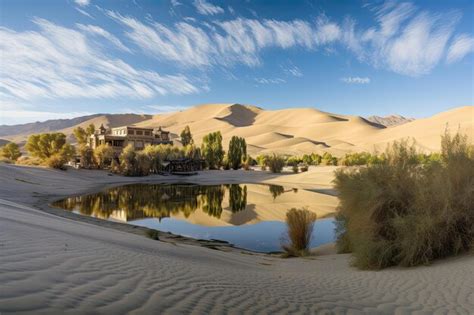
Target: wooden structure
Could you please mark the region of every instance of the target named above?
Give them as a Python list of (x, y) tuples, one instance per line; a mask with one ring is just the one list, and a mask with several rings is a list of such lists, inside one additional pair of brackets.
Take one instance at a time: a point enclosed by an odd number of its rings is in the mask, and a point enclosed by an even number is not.
[(192, 175), (197, 174), (197, 171), (202, 171), (205, 165), (205, 161), (202, 159), (180, 158), (180, 159), (171, 160), (162, 162), (163, 171), (168, 174), (183, 175)]

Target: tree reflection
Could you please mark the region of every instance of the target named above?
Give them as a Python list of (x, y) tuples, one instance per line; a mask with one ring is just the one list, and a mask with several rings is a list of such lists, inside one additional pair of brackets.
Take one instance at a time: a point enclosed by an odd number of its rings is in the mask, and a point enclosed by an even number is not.
[(272, 194), (274, 200), (275, 198), (284, 193), (284, 187), (279, 185), (269, 185), (269, 189), (271, 194)]
[(247, 187), (246, 185), (242, 187), (241, 185), (237, 184), (230, 184), (229, 186), (228, 184), (229, 196), (229, 203), (231, 211), (234, 213), (241, 211), (245, 209), (247, 204)]
[(105, 219), (116, 216), (123, 220), (129, 221), (144, 218), (160, 218), (169, 217), (173, 214), (182, 214), (187, 218), (197, 209), (201, 207), (207, 213), (213, 216), (220, 217), (222, 210), (222, 203), (225, 190), (224, 186), (220, 185), (208, 186), (177, 184), (159, 184), (155, 185), (143, 184), (130, 185), (112, 188), (99, 193), (69, 198), (55, 202), (53, 206), (59, 207), (71, 211), (75, 210), (84, 215), (92, 216)]

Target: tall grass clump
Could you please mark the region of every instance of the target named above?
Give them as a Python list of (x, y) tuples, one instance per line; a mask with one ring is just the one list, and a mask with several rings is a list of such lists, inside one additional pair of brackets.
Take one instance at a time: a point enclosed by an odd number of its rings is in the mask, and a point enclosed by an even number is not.
[(292, 208), (286, 213), (287, 234), (288, 242), (282, 246), (286, 256), (304, 256), (308, 255), (311, 238), (315, 220), (316, 220), (316, 214), (304, 208), (300, 209)]
[(272, 173), (281, 173), (282, 170), (285, 164), (285, 160), (282, 156), (274, 154), (267, 158), (266, 162), (269, 168)]
[(459, 134), (452, 136), (447, 131), (441, 141), (441, 156), (439, 161), (421, 165), (417, 150), (406, 142), (395, 142), (386, 149), (383, 161), (354, 170), (340, 170), (336, 172), (335, 186), (339, 193), (340, 203), (337, 219), (338, 248), (340, 252), (352, 252), (355, 266), (366, 269), (378, 269), (395, 265), (404, 266), (412, 266), (429, 263), (435, 259), (459, 254), (474, 248), (474, 165), (473, 146), (468, 144), (467, 137)]

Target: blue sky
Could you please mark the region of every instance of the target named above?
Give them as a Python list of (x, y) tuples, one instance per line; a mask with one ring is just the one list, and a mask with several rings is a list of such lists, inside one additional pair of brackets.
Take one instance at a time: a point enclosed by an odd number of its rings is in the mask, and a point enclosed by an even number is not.
[(330, 112), (365, 116), (396, 113), (413, 117), (425, 117), (455, 107), (473, 104), (474, 2), (469, 0), (401, 2), (395, 1), (262, 1), (174, 0), (152, 1), (46, 0), (42, 1), (0, 0), (0, 124), (11, 124), (58, 118), (66, 118), (93, 113), (158, 113), (179, 110), (201, 103), (238, 103), (255, 105), (268, 109), (295, 107), (313, 107)]

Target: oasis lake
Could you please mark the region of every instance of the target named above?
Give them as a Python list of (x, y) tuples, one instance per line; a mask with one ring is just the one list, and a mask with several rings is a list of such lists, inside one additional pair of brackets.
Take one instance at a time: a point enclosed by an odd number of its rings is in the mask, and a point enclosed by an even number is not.
[[(281, 251), (281, 243), (285, 240), (286, 228), (285, 218), (287, 210), (291, 208), (304, 208), (316, 212), (318, 208), (326, 206), (317, 203), (319, 193), (276, 185), (250, 184), (199, 185), (194, 184), (132, 184), (124, 186), (114, 187), (97, 193), (71, 197), (54, 202), (52, 206), (57, 207), (80, 214), (107, 220), (118, 221), (199, 239), (214, 239), (226, 241), (238, 247), (261, 252)], [(312, 237), (311, 248), (335, 241), (334, 218), (321, 218), (315, 222)]]

